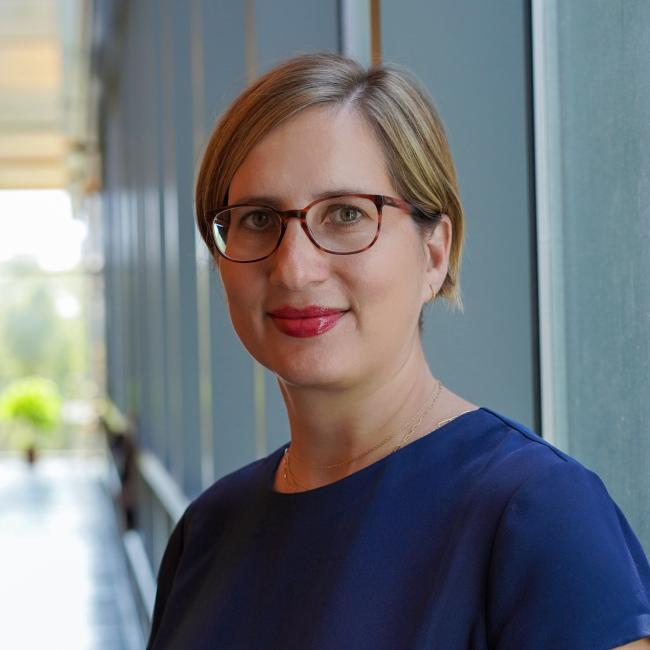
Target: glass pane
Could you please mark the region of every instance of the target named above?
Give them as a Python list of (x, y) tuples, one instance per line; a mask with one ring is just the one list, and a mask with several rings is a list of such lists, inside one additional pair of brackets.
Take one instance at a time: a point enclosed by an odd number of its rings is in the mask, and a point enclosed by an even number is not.
[(313, 206), (309, 212), (307, 219), (310, 230), (320, 245), (330, 250), (340, 252), (349, 252), (361, 250), (369, 245), (373, 240), (378, 229), (379, 216), (375, 203), (369, 199), (352, 196), (330, 198), (320, 202)]
[(241, 260), (251, 260), (266, 255), (274, 249), (281, 231), (281, 220), (275, 212), (263, 206), (240, 206), (220, 213), (215, 219), (215, 238), (220, 250), (232, 259)]

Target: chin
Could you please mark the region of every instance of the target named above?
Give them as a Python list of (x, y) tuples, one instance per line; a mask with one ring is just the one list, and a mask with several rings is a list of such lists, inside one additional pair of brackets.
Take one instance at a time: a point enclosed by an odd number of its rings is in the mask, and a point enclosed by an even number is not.
[(354, 386), (361, 378), (360, 371), (364, 365), (358, 355), (360, 348), (358, 338), (336, 328), (320, 336), (305, 338), (294, 338), (278, 332), (273, 324), (263, 323), (259, 329), (252, 330), (240, 328), (237, 333), (244, 346), (255, 360), (289, 386), (318, 387), (336, 389)]
[(318, 373), (309, 373), (287, 372), (281, 373), (275, 372), (278, 380), (288, 387), (308, 389), (335, 390), (346, 390), (351, 384), (350, 380), (343, 377), (338, 372), (335, 376)]
[(311, 388), (344, 389), (353, 385), (358, 381), (358, 370), (360, 366), (353, 361), (350, 356), (334, 354), (327, 354), (289, 354), (282, 358), (269, 358), (267, 355), (257, 360), (288, 386)]

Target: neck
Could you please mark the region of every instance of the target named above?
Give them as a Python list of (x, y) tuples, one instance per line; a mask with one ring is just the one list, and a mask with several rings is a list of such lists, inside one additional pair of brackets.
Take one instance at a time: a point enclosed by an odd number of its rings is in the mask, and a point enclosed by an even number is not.
[[(352, 387), (338, 388), (309, 387), (290, 385), (279, 379), (279, 384), (286, 404), (291, 430), (291, 467), (298, 480), (307, 485), (313, 486), (339, 479), (383, 457), (398, 444), (405, 432), (403, 427), (418, 414), (436, 386), (438, 381), (432, 375), (419, 344), (404, 364), (382, 376), (373, 376), (365, 382)], [(393, 439), (359, 460), (333, 469), (315, 469), (324, 466), (342, 463), (363, 453), (393, 433)], [(437, 402), (420, 425), (424, 427), (437, 411)], [(415, 430), (411, 440), (415, 439), (419, 432)]]

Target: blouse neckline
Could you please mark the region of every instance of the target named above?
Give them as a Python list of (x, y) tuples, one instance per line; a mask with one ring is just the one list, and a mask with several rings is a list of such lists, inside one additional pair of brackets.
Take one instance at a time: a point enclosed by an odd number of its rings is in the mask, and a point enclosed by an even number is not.
[(443, 432), (448, 434), (460, 425), (486, 409), (481, 406), (476, 409), (469, 410), (456, 417), (452, 420), (395, 451), (360, 469), (347, 476), (327, 484), (314, 488), (297, 492), (279, 492), (274, 489), (275, 475), (279, 464), (283, 458), (285, 450), (289, 445), (290, 441), (278, 448), (269, 458), (268, 469), (264, 482), (264, 490), (271, 499), (293, 503), (313, 499), (325, 498), (353, 491), (355, 486), (371, 475), (382, 470), (389, 463), (407, 462), (408, 457), (422, 452), (427, 446), (435, 443)]

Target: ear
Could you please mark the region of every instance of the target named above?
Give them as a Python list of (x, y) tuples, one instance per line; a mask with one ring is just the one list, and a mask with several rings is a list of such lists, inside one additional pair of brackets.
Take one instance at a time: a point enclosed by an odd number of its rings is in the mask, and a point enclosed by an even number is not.
[(422, 300), (423, 304), (431, 300), (432, 288), (437, 294), (442, 286), (447, 275), (449, 264), (449, 259), (453, 234), (452, 222), (448, 215), (442, 214), (437, 224), (431, 233), (423, 237), (424, 259), (425, 264), (424, 269), (422, 292)]

